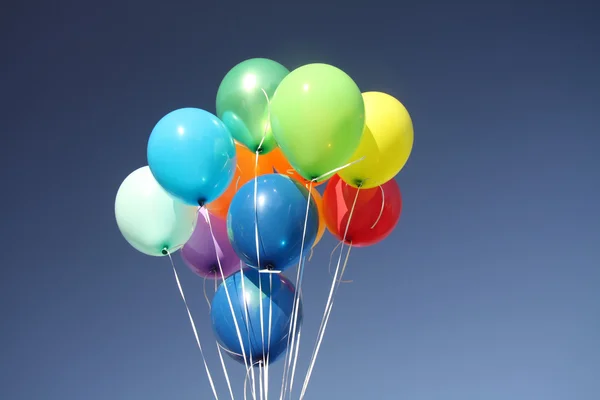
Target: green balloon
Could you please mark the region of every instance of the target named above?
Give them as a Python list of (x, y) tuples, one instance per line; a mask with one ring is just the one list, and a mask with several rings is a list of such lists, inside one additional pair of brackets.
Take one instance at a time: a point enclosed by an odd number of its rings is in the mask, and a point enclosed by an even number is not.
[(266, 154), (278, 146), (271, 132), (269, 121), (269, 102), (281, 81), (289, 74), (289, 70), (275, 61), (263, 58), (254, 58), (242, 62), (230, 70), (222, 81), (217, 92), (216, 105), (217, 116), (221, 119), (231, 132), (233, 138), (254, 152), (258, 151), (262, 154)]
[(281, 82), (271, 101), (271, 126), (274, 136), (282, 151), (296, 171), (308, 180), (319, 178), (319, 182), (328, 179), (336, 168), (342, 167), (350, 159), (360, 142), (365, 123), (365, 109), (361, 91), (352, 79), (343, 71), (333, 66), (325, 64), (308, 64), (293, 71)]

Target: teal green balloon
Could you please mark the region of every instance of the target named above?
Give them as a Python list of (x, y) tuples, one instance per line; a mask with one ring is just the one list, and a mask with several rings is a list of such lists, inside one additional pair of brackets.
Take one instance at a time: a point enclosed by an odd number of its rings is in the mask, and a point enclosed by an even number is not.
[(216, 105), (217, 115), (227, 127), (235, 140), (242, 144), (253, 152), (259, 151), (260, 154), (266, 154), (275, 148), (277, 144), (271, 131), (269, 117), (269, 103), (280, 82), (289, 74), (289, 70), (282, 65), (272, 60), (263, 58), (254, 58), (241, 62), (228, 72), (222, 81), (217, 92)]
[(184, 245), (192, 235), (197, 219), (197, 206), (189, 206), (170, 196), (158, 183), (153, 176), (147, 165), (134, 171), (124, 180), (118, 190), (115, 201), (115, 215), (118, 227), (126, 241), (135, 249), (150, 256), (163, 256), (176, 251)]

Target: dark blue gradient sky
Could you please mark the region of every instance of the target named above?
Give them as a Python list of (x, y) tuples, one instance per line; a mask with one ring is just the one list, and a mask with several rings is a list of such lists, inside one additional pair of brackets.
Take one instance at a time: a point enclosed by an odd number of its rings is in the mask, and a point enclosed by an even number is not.
[[(176, 400), (210, 399), (210, 388), (167, 260), (142, 256), (127, 245), (115, 225), (113, 206), (117, 188), (128, 173), (145, 164), (146, 141), (153, 126), (167, 111), (191, 105), (213, 111), (217, 87), (227, 70), (244, 59), (260, 56), (274, 59), (291, 68), (316, 61), (334, 64), (351, 74), (363, 91), (382, 90), (399, 98), (413, 115), (416, 143), (409, 163), (397, 178), (404, 196), (404, 212), (395, 233), (377, 246), (353, 251), (346, 278), (355, 280), (340, 289), (306, 399), (439, 400), (592, 400), (600, 399), (600, 174), (599, 141), (600, 69), (600, 6), (591, 1), (450, 1), (285, 2), (48, 1), (4, 3), (0, 18), (2, 60), (0, 79), (2, 215), (0, 374), (1, 400)], [(305, 273), (305, 322), (297, 380), (303, 378), (331, 281), (326, 268), (335, 242), (331, 236), (322, 241)], [(202, 283), (175, 256), (222, 399), (227, 397), (202, 292)], [(230, 371), (239, 395), (244, 368), (230, 362)], [(281, 371), (280, 363), (271, 369), (273, 397)]]

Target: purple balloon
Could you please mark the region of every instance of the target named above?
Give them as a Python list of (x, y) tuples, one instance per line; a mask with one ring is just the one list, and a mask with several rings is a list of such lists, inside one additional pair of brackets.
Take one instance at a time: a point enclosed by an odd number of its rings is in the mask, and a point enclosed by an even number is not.
[[(208, 213), (203, 207), (199, 214), (195, 229), (191, 237), (183, 247), (181, 251), (182, 258), (191, 270), (200, 276), (210, 279), (221, 279), (219, 264), (219, 260), (223, 271), (225, 278), (240, 270), (240, 260), (233, 249), (228, 238), (226, 221), (218, 217)], [(209, 216), (212, 227), (213, 235), (211, 235), (210, 227), (208, 221)]]

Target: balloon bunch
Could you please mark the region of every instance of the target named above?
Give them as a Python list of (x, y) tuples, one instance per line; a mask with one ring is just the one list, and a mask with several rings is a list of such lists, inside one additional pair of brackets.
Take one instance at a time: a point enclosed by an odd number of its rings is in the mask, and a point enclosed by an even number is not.
[[(374, 245), (389, 235), (399, 221), (402, 205), (400, 190), (394, 178), (407, 162), (413, 146), (413, 130), (411, 118), (402, 104), (391, 95), (379, 92), (362, 93), (351, 77), (338, 68), (325, 64), (308, 64), (291, 71), (273, 60), (257, 58), (242, 62), (229, 71), (220, 84), (216, 98), (216, 115), (198, 108), (183, 108), (171, 112), (158, 121), (150, 135), (147, 147), (147, 165), (131, 173), (120, 186), (115, 201), (115, 213), (118, 226), (125, 239), (137, 250), (150, 256), (169, 256), (180, 249), (183, 260), (196, 274), (207, 279), (222, 280), (211, 302), (212, 327), (221, 349), (248, 367), (272, 363), (287, 351), (302, 323), (300, 279), (306, 257), (327, 230), (343, 243), (356, 247)], [(281, 272), (299, 264), (296, 287)], [(327, 183), (322, 197), (315, 187)]]

